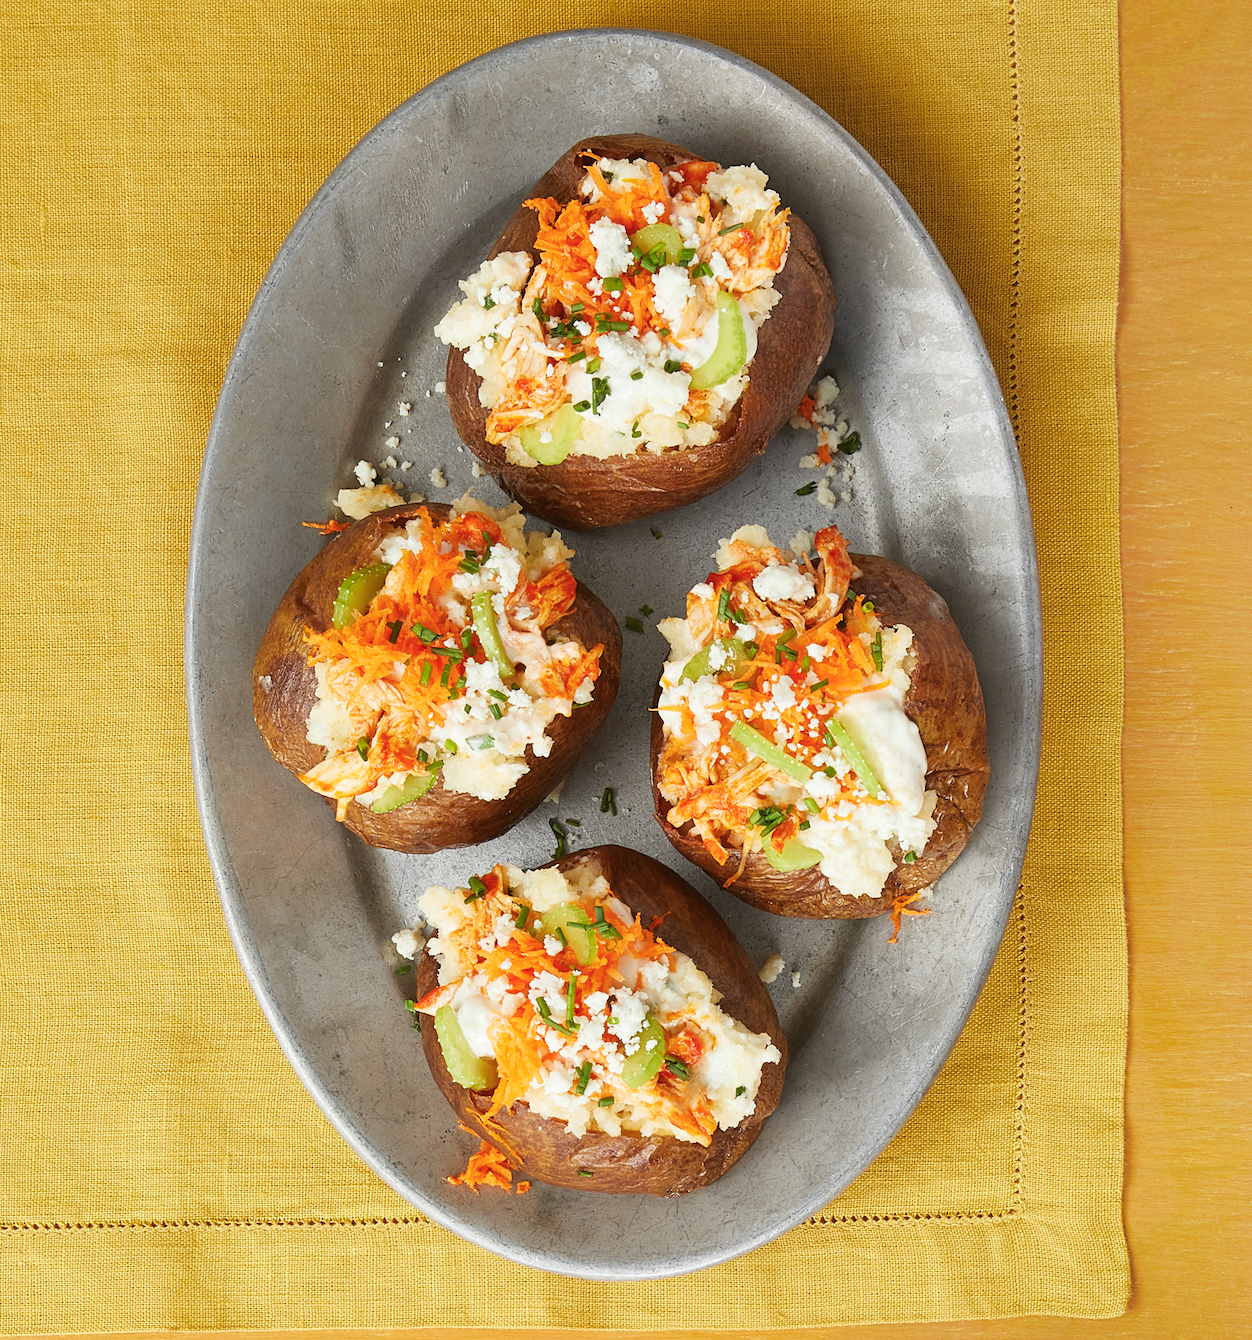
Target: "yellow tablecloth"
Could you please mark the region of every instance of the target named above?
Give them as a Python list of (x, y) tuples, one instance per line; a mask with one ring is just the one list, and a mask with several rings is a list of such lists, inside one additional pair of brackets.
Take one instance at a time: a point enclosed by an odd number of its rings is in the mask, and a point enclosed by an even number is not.
[[(512, 5), (322, 4), (105, 0), (58, 10), (16, 0), (0, 48), (0, 240), (5, 318), (0, 328), (0, 438), (14, 503), (5, 508), (0, 764), (3, 779), (4, 1015), (0, 1022), (0, 1331), (439, 1325), (738, 1328), (1046, 1313), (1107, 1317), (1124, 1309), (1129, 1285), (1120, 1207), (1126, 997), (1118, 757), (1121, 693), (1113, 351), (1117, 289), (1119, 160), (1115, 14), (1113, 0), (795, 4), (773, 13), (745, 3)], [(236, 963), (212, 886), (193, 803), (182, 696), (181, 607), (193, 497), (209, 416), (245, 309), (279, 243), (321, 180), (364, 132), (426, 82), (491, 47), (547, 29), (603, 25), (676, 29), (759, 61), (825, 107), (874, 153), (920, 214), (971, 300), (1005, 388), (1029, 482), (1043, 572), (1047, 703), (1040, 800), (1021, 893), (989, 985), (939, 1081), (881, 1160), (823, 1215), (749, 1257), (690, 1278), (627, 1287), (581, 1284), (510, 1266), (426, 1222), (361, 1164), (314, 1107), (280, 1054)]]

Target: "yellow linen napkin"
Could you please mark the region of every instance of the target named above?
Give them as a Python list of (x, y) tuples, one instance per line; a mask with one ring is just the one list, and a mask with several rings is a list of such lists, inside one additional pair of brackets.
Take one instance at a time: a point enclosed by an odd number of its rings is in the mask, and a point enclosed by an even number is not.
[[(849, 3), (802, 0), (773, 12), (746, 3), (469, 5), (365, 1), (364, 5), (110, 0), (58, 10), (15, 0), (1, 45), (3, 323), (0, 327), (0, 438), (12, 501), (5, 510), (0, 765), (3, 780), (4, 1014), (0, 1024), (0, 1331), (442, 1326), (736, 1329), (1043, 1313), (1109, 1317), (1125, 1308), (1129, 1273), (1119, 1217), (1127, 970), (1120, 879), (1120, 630), (1113, 355), (1120, 199), (1115, 7), (1111, 0)], [(545, 30), (594, 25), (673, 28), (761, 62), (826, 108), (876, 156), (921, 215), (973, 304), (1005, 389), (1028, 476), (1043, 572), (1047, 709), (1039, 805), (1021, 893), (987, 989), (939, 1081), (883, 1157), (822, 1215), (749, 1257), (685, 1279), (630, 1286), (593, 1285), (545, 1276), (496, 1259), (429, 1223), (371, 1174), (321, 1116), (280, 1054), (238, 967), (220, 914), (194, 812), (182, 695), (182, 595), (193, 499), (209, 417), (246, 307), (284, 235), (321, 181), (362, 133), (423, 84), (488, 48)]]

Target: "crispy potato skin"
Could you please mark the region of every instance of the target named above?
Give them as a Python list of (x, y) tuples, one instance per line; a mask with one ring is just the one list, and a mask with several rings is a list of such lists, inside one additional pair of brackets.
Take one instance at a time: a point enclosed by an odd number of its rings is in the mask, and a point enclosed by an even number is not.
[[(793, 413), (830, 346), (835, 308), (834, 288), (811, 230), (792, 214), (789, 254), (774, 286), (782, 296), (760, 330), (748, 387), (716, 441), (705, 447), (604, 459), (572, 455), (555, 466), (520, 467), (506, 463), (504, 447), (486, 441), (487, 409), (478, 402), (480, 379), (454, 347), (449, 354), (446, 380), (448, 405), (459, 435), (509, 493), (534, 514), (570, 529), (587, 530), (616, 525), (683, 506), (713, 492), (739, 475)], [(583, 151), (610, 158), (649, 159), (663, 170), (701, 155), (641, 134), (586, 138), (571, 148), (533, 187), (527, 198), (553, 198), (562, 206), (575, 196), (584, 172)], [(513, 215), (490, 253), (533, 250), (539, 227), (535, 213), (523, 206)]]
[[(748, 855), (743, 875), (727, 890), (757, 908), (787, 916), (814, 918), (865, 918), (891, 911), (896, 897), (916, 893), (933, 883), (959, 855), (980, 815), (989, 775), (984, 704), (974, 662), (942, 598), (909, 569), (881, 556), (850, 554), (861, 575), (854, 579), (854, 590), (871, 599), (885, 625), (904, 624), (913, 631), (917, 664), (903, 708), (919, 729), (927, 760), (926, 787), (937, 792), (936, 828), (919, 860), (906, 866), (901, 852), (879, 898), (845, 896), (815, 868), (787, 873), (776, 871), (761, 852)], [(735, 862), (720, 867), (690, 827), (677, 831), (664, 818), (670, 807), (658, 791), (657, 765), (664, 738), (659, 715), (654, 713), (650, 745), (653, 797), (657, 819), (673, 847), (722, 884), (735, 873)]]
[[(448, 1072), (434, 1028), (428, 1020), (422, 1030), (423, 1049), (434, 1080), (463, 1123), (511, 1157), (523, 1177), (571, 1188), (617, 1194), (680, 1195), (712, 1182), (746, 1153), (780, 1099), (787, 1059), (787, 1043), (771, 999), (751, 962), (720, 915), (680, 877), (647, 856), (616, 846), (604, 846), (566, 856), (550, 864), (564, 871), (596, 861), (614, 892), (637, 913), (646, 928), (654, 917), (665, 917), (657, 932), (669, 945), (689, 955), (723, 995), (720, 1008), (754, 1032), (768, 1032), (781, 1055), (781, 1061), (765, 1065), (753, 1115), (732, 1131), (717, 1130), (708, 1149), (667, 1136), (613, 1135), (590, 1131), (580, 1139), (569, 1134), (565, 1123), (535, 1115), (523, 1101), (484, 1124), (483, 1116), (491, 1106), (490, 1095), (475, 1093), (456, 1084)], [(417, 999), (437, 987), (437, 961), (427, 952), (419, 962)]]
[[(605, 645), (592, 702), (549, 725), (553, 748), (548, 758), (537, 758), (528, 747), (526, 756), (530, 769), (503, 800), (489, 801), (446, 791), (442, 779), (424, 797), (383, 815), (356, 803), (349, 805), (345, 825), (372, 846), (423, 854), (485, 841), (501, 835), (537, 806), (574, 763), (605, 718), (616, 696), (620, 675), (621, 637), (614, 615), (580, 582), (575, 608), (551, 628), (588, 646)], [(263, 637), (254, 666), (254, 718), (271, 753), (287, 770), (301, 774), (323, 759), (325, 750), (306, 739), (307, 719), (316, 699), (316, 676), (306, 659), (304, 629), (328, 630), (339, 585), (349, 573), (371, 561), (370, 556), (386, 535), (414, 517), (423, 505), (436, 520), (445, 517), (451, 509), (438, 503), (393, 507), (357, 523), (331, 541), (295, 579), (283, 597)]]

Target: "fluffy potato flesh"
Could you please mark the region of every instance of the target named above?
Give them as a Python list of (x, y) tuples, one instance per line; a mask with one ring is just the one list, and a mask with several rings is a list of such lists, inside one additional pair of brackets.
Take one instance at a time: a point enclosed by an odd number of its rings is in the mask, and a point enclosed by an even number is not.
[[(423, 796), (386, 813), (377, 813), (370, 805), (351, 802), (344, 809), (344, 824), (371, 845), (420, 854), (480, 842), (503, 834), (539, 803), (573, 764), (605, 718), (615, 697), (620, 675), (621, 634), (612, 613), (579, 582), (571, 611), (549, 627), (546, 634), (575, 640), (585, 648), (603, 647), (592, 699), (566, 716), (556, 716), (546, 728), (552, 751), (539, 758), (529, 745), (524, 754), (527, 770), (502, 799), (488, 800), (446, 789), (441, 777)], [(324, 634), (332, 627), (335, 603), (346, 577), (375, 563), (375, 552), (386, 537), (397, 534), (424, 509), (434, 519), (447, 519), (450, 508), (431, 503), (392, 508), (365, 519), (335, 537), (294, 580), (282, 599), (261, 641), (253, 671), (254, 715), (265, 743), (279, 764), (301, 777), (326, 759), (327, 748), (308, 739), (309, 717), (318, 700), (316, 671), (310, 666), (307, 633)]]
[[(447, 374), (447, 402), (459, 435), (512, 495), (534, 514), (575, 530), (611, 526), (679, 507), (708, 495), (740, 474), (793, 412), (830, 345), (835, 305), (833, 286), (812, 232), (795, 214), (789, 216), (790, 245), (785, 264), (773, 281), (779, 300), (757, 332), (747, 388), (710, 444), (608, 457), (572, 454), (557, 463), (522, 466), (509, 462), (505, 447), (488, 439), (489, 409), (480, 402), (481, 379), (457, 347), (450, 351)], [(588, 162), (599, 159), (646, 160), (664, 172), (701, 156), (645, 135), (591, 137), (573, 146), (533, 187), (527, 198), (555, 200), (562, 207), (577, 196)], [(514, 214), (490, 253), (491, 259), (508, 252), (526, 252), (537, 257), (538, 216), (524, 205)]]
[[(656, 816), (672, 846), (744, 901), (782, 915), (818, 918), (861, 918), (896, 911), (929, 887), (960, 853), (980, 815), (989, 773), (984, 706), (974, 662), (941, 597), (913, 572), (883, 557), (843, 553), (829, 555), (842, 570), (835, 576), (818, 564), (812, 588), (792, 602), (774, 599), (744, 612), (737, 597), (728, 608), (756, 621), (757, 659), (752, 666), (725, 653), (729, 667), (720, 706), (733, 696), (733, 683), (767, 690), (790, 670), (791, 684), (814, 683), (814, 689), (799, 693), (800, 707), (817, 706), (811, 739), (797, 726), (783, 744), (793, 775), (783, 772), (764, 745), (774, 741), (742, 735), (727, 744), (730, 790), (740, 778), (748, 791), (729, 806), (701, 808), (701, 788), (693, 784), (686, 793), (697, 798), (675, 807), (674, 777), (687, 765), (666, 732), (660, 713), (654, 714), (651, 739), (652, 783)], [(817, 851), (806, 846), (818, 817), (817, 800), (776, 801), (799, 787), (796, 776), (824, 772), (820, 765), (838, 761), (844, 796), (853, 781), (862, 803), (872, 803), (825, 728), (839, 718), (820, 706), (827, 692), (838, 701), (838, 685), (821, 686), (827, 665), (803, 674), (804, 660), (823, 622), (840, 608), (849, 579), (860, 601), (846, 603), (837, 623), (842, 630), (907, 627), (912, 633), (902, 711), (916, 728), (924, 754), (924, 814), (931, 830), (923, 845), (878, 844), (885, 870), (879, 891), (849, 893), (820, 870)], [(738, 627), (716, 618), (717, 589), (709, 599), (689, 598), (688, 621), (703, 641), (727, 645)], [(884, 678), (867, 657), (881, 652), (868, 631), (859, 640), (867, 655), (861, 661), (865, 684)], [(758, 736), (794, 719), (784, 713), (768, 713), (768, 720), (757, 720)], [(868, 602), (873, 605), (873, 622), (855, 613)], [(822, 816), (840, 813), (821, 801)], [(757, 630), (778, 627), (784, 642), (775, 635)], [(778, 592), (784, 583), (779, 566), (775, 579)], [(763, 848), (773, 843), (772, 861)]]
[[(752, 1112), (731, 1129), (716, 1129), (706, 1145), (664, 1134), (645, 1135), (624, 1131), (616, 1136), (592, 1129), (581, 1135), (572, 1135), (566, 1122), (537, 1114), (522, 1098), (491, 1112), (499, 1096), (493, 1092), (474, 1092), (452, 1081), (435, 1029), (427, 1021), (422, 1030), (423, 1049), (434, 1080), (462, 1122), (508, 1156), (521, 1177), (577, 1189), (622, 1194), (680, 1195), (712, 1182), (734, 1164), (751, 1146), (780, 1099), (788, 1047), (772, 1003), (747, 955), (716, 911), (682, 879), (649, 857), (620, 847), (604, 846), (562, 858), (551, 866), (575, 877), (579, 872), (603, 875), (614, 895), (628, 906), (645, 928), (663, 918), (655, 933), (670, 947), (690, 957), (721, 995), (719, 1008), (753, 1034), (767, 1035), (780, 1056), (762, 1067)], [(417, 986), (419, 1000), (439, 991), (436, 958), (427, 950), (420, 961)]]

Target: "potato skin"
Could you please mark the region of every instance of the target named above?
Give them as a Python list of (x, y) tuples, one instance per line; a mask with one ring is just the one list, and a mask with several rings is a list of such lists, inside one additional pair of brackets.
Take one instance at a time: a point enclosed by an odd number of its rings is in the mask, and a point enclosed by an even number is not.
[[(788, 258), (774, 285), (781, 297), (761, 329), (747, 389), (715, 442), (703, 447), (606, 459), (572, 455), (556, 466), (519, 467), (506, 462), (504, 447), (486, 441), (487, 409), (478, 402), (480, 379), (454, 347), (449, 354), (446, 380), (448, 405), (461, 440), (484, 462), (506, 491), (536, 515), (570, 529), (587, 530), (616, 525), (686, 505), (717, 490), (742, 473), (794, 411), (827, 352), (833, 330), (835, 293), (814, 235), (793, 213)], [(583, 151), (610, 158), (649, 159), (663, 170), (701, 155), (645, 135), (588, 137), (572, 147), (533, 187), (527, 197), (553, 198), (562, 206), (574, 197), (584, 172)], [(504, 251), (533, 251), (539, 224), (533, 211), (521, 206), (512, 217), (489, 254), (492, 258)]]
[[(880, 897), (847, 897), (815, 868), (786, 873), (775, 870), (761, 852), (748, 855), (743, 875), (727, 890), (758, 908), (790, 917), (860, 919), (891, 911), (896, 897), (917, 893), (934, 882), (958, 856), (980, 816), (989, 775), (984, 704), (975, 664), (942, 598), (911, 570), (881, 556), (850, 554), (861, 575), (854, 578), (854, 590), (872, 600), (884, 625), (904, 624), (913, 631), (917, 664), (903, 708), (919, 729), (927, 759), (926, 788), (937, 792), (936, 828), (918, 860), (906, 866), (901, 852)], [(720, 867), (691, 828), (676, 830), (664, 818), (670, 806), (659, 793), (656, 770), (664, 738), (659, 715), (654, 713), (650, 743), (652, 786), (656, 817), (672, 846), (722, 884), (735, 873), (735, 862)]]
[[(423, 1048), (433, 1078), (463, 1123), (507, 1154), (519, 1168), (521, 1177), (566, 1187), (608, 1193), (677, 1196), (713, 1182), (745, 1153), (780, 1100), (787, 1058), (787, 1042), (771, 999), (750, 960), (720, 915), (692, 887), (665, 866), (642, 854), (611, 844), (574, 853), (549, 863), (564, 872), (595, 860), (616, 895), (637, 913), (646, 928), (654, 917), (665, 917), (656, 933), (674, 948), (688, 954), (722, 994), (721, 1009), (754, 1032), (768, 1032), (780, 1053), (781, 1061), (764, 1066), (754, 1114), (732, 1130), (717, 1130), (708, 1148), (666, 1136), (612, 1135), (590, 1131), (581, 1138), (570, 1135), (564, 1122), (537, 1116), (521, 1101), (495, 1115), (487, 1127), (482, 1118), (491, 1106), (491, 1096), (464, 1089), (450, 1078), (433, 1025), (427, 1020), (422, 1029)], [(420, 960), (417, 981), (418, 1000), (437, 986), (437, 960), (427, 951)]]
[[(615, 617), (589, 589), (579, 582), (575, 608), (551, 628), (590, 647), (604, 644), (593, 700), (567, 718), (556, 717), (547, 730), (554, 746), (548, 758), (537, 758), (528, 747), (526, 755), (530, 768), (505, 798), (491, 802), (445, 790), (442, 777), (424, 797), (383, 815), (357, 803), (349, 805), (345, 825), (371, 845), (421, 855), (499, 837), (539, 804), (574, 763), (608, 714), (616, 695), (620, 676), (621, 636)], [(322, 760), (326, 751), (306, 738), (308, 715), (316, 700), (316, 676), (306, 660), (304, 630), (326, 631), (331, 625), (334, 602), (343, 578), (365, 564), (387, 533), (402, 526), (424, 506), (435, 520), (445, 518), (451, 509), (438, 503), (394, 507), (358, 522), (332, 540), (293, 581), (279, 605), (260, 644), (253, 671), (255, 720), (270, 752), (286, 769), (300, 775)]]

